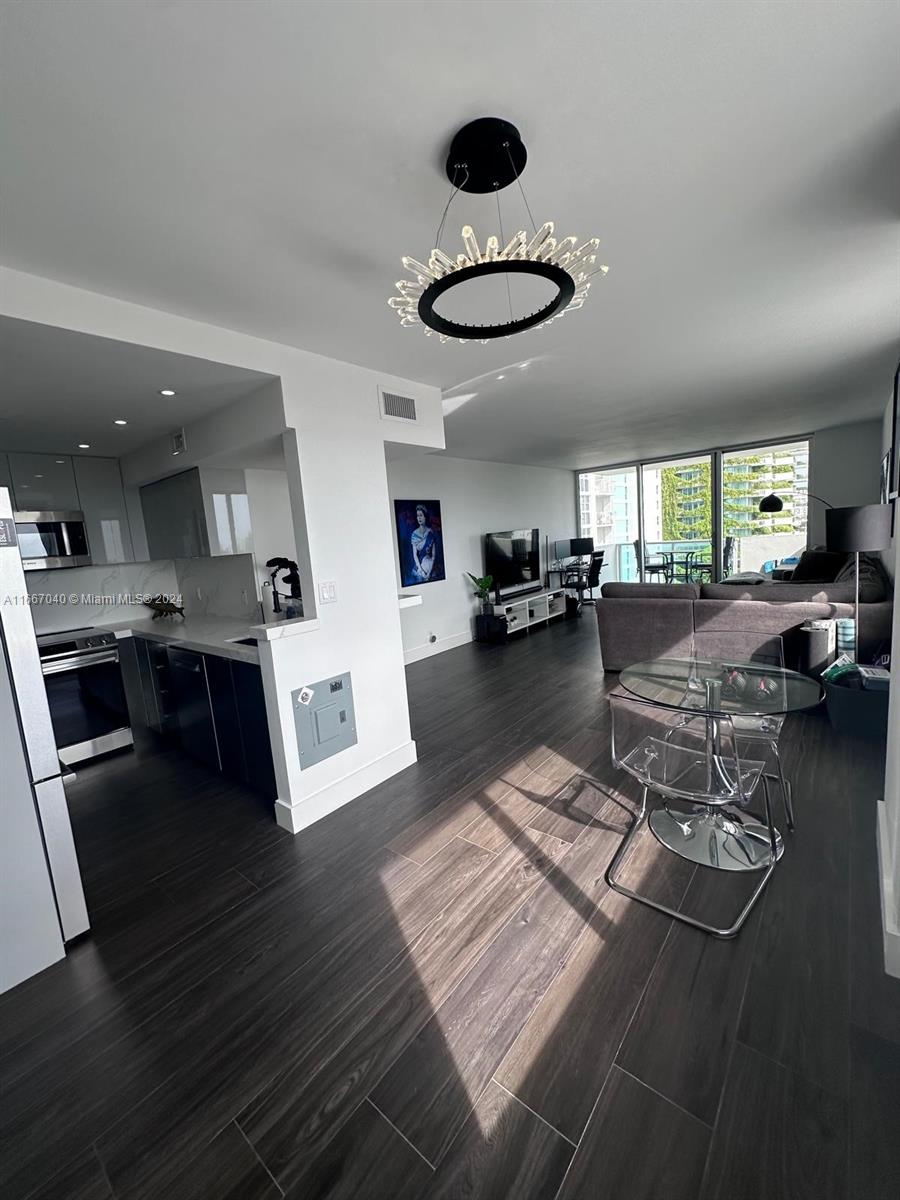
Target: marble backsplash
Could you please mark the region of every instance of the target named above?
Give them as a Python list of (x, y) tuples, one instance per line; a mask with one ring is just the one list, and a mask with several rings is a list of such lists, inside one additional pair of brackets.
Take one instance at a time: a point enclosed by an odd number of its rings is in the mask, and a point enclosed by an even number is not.
[(170, 560), (115, 564), (25, 572), (27, 590), (32, 599), (32, 613), (36, 633), (57, 632), (104, 623), (146, 618), (150, 613), (140, 601), (140, 597), (176, 593), (180, 590), (174, 563)]
[(261, 619), (261, 610), (257, 596), (253, 556), (248, 554), (174, 560), (174, 567), (179, 591), (182, 595), (186, 616), (199, 614), (257, 621)]
[(255, 622), (262, 618), (257, 596), (252, 555), (243, 555), (116, 564), (27, 572), (25, 578), (36, 632), (40, 634), (147, 617), (152, 614), (142, 603), (142, 598), (160, 595), (181, 595), (186, 616), (199, 615), (227, 617)]

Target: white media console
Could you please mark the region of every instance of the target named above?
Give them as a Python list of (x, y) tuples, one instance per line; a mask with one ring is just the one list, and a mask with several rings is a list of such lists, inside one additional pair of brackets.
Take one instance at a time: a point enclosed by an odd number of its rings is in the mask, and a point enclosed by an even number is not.
[(507, 619), (507, 631), (509, 635), (552, 620), (564, 616), (566, 611), (566, 593), (562, 588), (556, 588), (528, 594), (518, 597), (511, 597), (492, 607), (494, 616)]

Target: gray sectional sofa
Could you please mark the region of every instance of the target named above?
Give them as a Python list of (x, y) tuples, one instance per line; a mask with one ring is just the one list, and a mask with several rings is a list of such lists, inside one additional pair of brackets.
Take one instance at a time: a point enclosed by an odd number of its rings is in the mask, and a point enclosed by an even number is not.
[[(796, 665), (799, 640), (797, 630), (808, 619), (853, 617), (854, 583), (792, 584), (788, 582), (748, 585), (706, 584), (604, 583), (596, 608), (604, 670), (618, 671), (633, 663), (659, 657), (683, 657), (691, 654), (695, 633), (702, 633), (706, 648), (720, 643), (722, 653), (728, 653), (729, 632), (760, 634), (761, 641), (777, 635), (784, 639), (786, 666)], [(890, 639), (893, 603), (890, 599), (860, 605), (860, 648), (862, 660)]]

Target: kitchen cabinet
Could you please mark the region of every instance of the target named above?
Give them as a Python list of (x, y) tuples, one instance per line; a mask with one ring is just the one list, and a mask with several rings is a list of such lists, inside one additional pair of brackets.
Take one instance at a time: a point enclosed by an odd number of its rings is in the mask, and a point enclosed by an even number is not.
[(231, 665), (244, 757), (244, 781), (255, 790), (275, 800), (277, 793), (269, 730), (261, 672), (256, 664), (233, 660)]
[(182, 748), (194, 757), (216, 770), (221, 770), (221, 763), (204, 656), (195, 652), (168, 647), (169, 675), (178, 722), (179, 735)]
[(98, 457), (74, 457), (74, 472), (79, 500), (78, 508), (84, 513), (92, 564), (105, 564), (135, 561), (118, 459)]
[(240, 723), (232, 673), (233, 661), (218, 655), (204, 655), (207, 678), (219, 751), (220, 764), (222, 772), (232, 778), (244, 780), (246, 773)]
[(135, 667), (125, 672), (126, 690), (132, 727), (146, 726), (178, 742), (183, 750), (221, 774), (240, 782), (273, 801), (277, 795), (274, 769), (260, 668), (255, 664), (211, 654), (200, 654), (135, 636)]
[(82, 507), (79, 499), (72, 457), (57, 454), (9, 453), (8, 461), (14, 495), (16, 511), (79, 511)]
[(195, 468), (140, 487), (140, 494), (150, 559), (186, 558), (210, 556), (210, 546), (199, 474)]

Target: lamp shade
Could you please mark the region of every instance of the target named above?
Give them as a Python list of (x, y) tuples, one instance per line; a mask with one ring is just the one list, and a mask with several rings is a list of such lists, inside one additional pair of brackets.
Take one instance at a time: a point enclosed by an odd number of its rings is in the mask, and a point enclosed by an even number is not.
[(867, 552), (888, 549), (891, 538), (891, 507), (884, 503), (851, 507), (833, 508), (826, 511), (826, 543), (828, 551), (847, 552)]
[(783, 511), (783, 500), (773, 493), (761, 499), (758, 507), (760, 512), (765, 513), (775, 513)]

